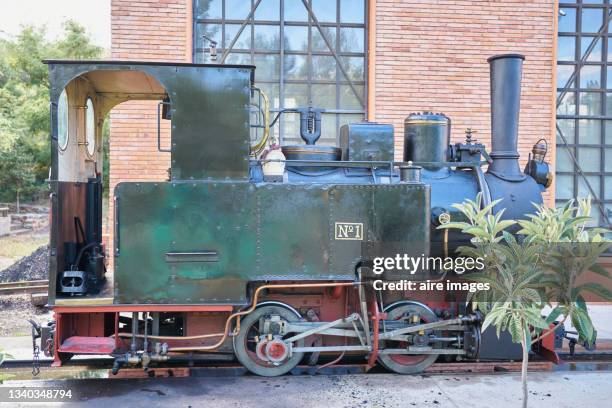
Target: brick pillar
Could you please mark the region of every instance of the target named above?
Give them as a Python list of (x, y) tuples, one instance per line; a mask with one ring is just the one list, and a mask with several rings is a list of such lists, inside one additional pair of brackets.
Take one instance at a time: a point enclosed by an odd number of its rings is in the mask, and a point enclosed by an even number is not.
[[(111, 0), (112, 46), (112, 60), (167, 61), (183, 62), (191, 60), (191, 0)], [(170, 154), (157, 152), (157, 101), (130, 101), (113, 108), (110, 117), (111, 122), (110, 151), (110, 183), (109, 215), (105, 230), (106, 243), (113, 243), (113, 190), (118, 183), (126, 181), (162, 181), (167, 179), (167, 170), (170, 166)], [(162, 147), (169, 147), (169, 124), (163, 120), (162, 137)], [(110, 254), (112, 254), (112, 245), (107, 245)]]

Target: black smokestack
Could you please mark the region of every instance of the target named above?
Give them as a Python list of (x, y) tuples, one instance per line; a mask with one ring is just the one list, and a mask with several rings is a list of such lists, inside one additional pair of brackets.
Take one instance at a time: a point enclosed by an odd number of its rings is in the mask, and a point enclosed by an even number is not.
[(505, 180), (514, 181), (524, 180), (525, 176), (520, 170), (518, 161), (519, 155), (517, 149), (520, 103), (522, 68), (524, 56), (519, 54), (505, 54), (493, 56), (488, 59), (490, 66), (491, 108), (491, 128), (492, 150), (490, 155), (493, 162), (489, 167), (488, 172)]

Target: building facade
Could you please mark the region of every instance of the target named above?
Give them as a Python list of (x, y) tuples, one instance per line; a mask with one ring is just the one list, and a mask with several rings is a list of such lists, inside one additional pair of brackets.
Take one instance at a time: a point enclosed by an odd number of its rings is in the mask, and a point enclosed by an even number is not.
[[(396, 131), (396, 158), (400, 160), (403, 149), (403, 120), (409, 113), (424, 110), (444, 113), (452, 118), (452, 141), (462, 141), (467, 127), (474, 129), (477, 140), (488, 144), (490, 137), (489, 69), (486, 59), (491, 55), (510, 52), (525, 54), (520, 122), (519, 151), (524, 164), (534, 143), (543, 137), (549, 144), (548, 160), (555, 161), (555, 142), (557, 70), (557, 43), (558, 5), (555, 0), (481, 0), (112, 0), (112, 58), (119, 59), (189, 62), (211, 62), (210, 47), (216, 43), (217, 62), (253, 64), (257, 66), (255, 83), (268, 93), (274, 110), (310, 104), (327, 108), (323, 123), (323, 143), (335, 145), (341, 124), (364, 119), (393, 124)], [(111, 113), (110, 189), (120, 181), (166, 180), (170, 154), (157, 151), (157, 103), (126, 102)], [(273, 130), (289, 143), (299, 138), (296, 119), (287, 114)], [(600, 191), (604, 183), (603, 163), (612, 162), (602, 156), (598, 171)], [(554, 185), (547, 194), (547, 203), (555, 203)], [(168, 145), (168, 131), (165, 127), (161, 145)], [(567, 189), (566, 178), (560, 178), (564, 195)], [(575, 8), (578, 14), (582, 4), (562, 7)], [(577, 44), (583, 37), (572, 31)], [(606, 63), (600, 62), (602, 73)]]
[(557, 131), (556, 202), (562, 203), (573, 197), (589, 195), (596, 198), (593, 214), (598, 224), (610, 226), (612, 214), (612, 44), (609, 37), (610, 29), (609, 24), (612, 8), (609, 0), (595, 0), (567, 1), (561, 0), (559, 6), (558, 46), (557, 57)]

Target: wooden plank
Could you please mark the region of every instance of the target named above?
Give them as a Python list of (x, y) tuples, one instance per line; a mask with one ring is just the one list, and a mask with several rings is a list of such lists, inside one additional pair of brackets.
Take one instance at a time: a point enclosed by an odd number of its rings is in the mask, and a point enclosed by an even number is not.
[(116, 375), (112, 375), (111, 369), (109, 371), (109, 378), (125, 379), (132, 378), (140, 379), (149, 378), (185, 377), (190, 377), (190, 369), (186, 367), (174, 367), (170, 368), (152, 368), (145, 372), (142, 368), (122, 368)]

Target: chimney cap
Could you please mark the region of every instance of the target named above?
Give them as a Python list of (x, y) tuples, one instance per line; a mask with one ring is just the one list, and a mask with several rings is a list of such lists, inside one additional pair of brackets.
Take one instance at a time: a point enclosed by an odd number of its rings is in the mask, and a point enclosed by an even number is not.
[(491, 63), (493, 61), (497, 59), (508, 58), (519, 58), (523, 60), (525, 60), (525, 56), (521, 54), (517, 54), (515, 53), (513, 54), (500, 54), (492, 56), (487, 59), (487, 62)]

